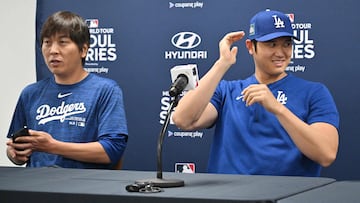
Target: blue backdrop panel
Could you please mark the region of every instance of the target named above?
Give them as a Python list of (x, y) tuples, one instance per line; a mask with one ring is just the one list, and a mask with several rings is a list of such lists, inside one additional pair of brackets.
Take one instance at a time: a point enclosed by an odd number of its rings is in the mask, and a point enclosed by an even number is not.
[[(288, 66), (288, 71), (306, 79), (322, 82), (328, 86), (334, 97), (341, 115), (340, 132), (340, 145), (337, 159), (333, 165), (323, 170), (322, 175), (339, 179), (360, 179), (360, 150), (357, 146), (360, 142), (359, 132), (360, 98), (357, 81), (360, 76), (360, 61), (356, 60), (359, 47), (358, 37), (360, 20), (357, 8), (360, 4), (354, 0), (335, 1), (330, 3), (324, 0), (314, 1), (294, 1), (280, 0), (276, 1), (260, 0), (256, 1), (248, 0), (197, 1), (187, 0), (168, 1), (126, 0), (108, 0), (104, 1), (86, 0), (67, 1), (59, 0), (48, 1), (37, 0), (36, 27), (37, 40), (36, 44), (37, 80), (41, 79), (50, 75), (43, 61), (38, 40), (40, 29), (45, 19), (54, 12), (60, 10), (69, 10), (77, 13), (86, 19), (91, 31), (91, 46), (85, 66), (87, 70), (116, 80), (123, 89), (130, 136), (128, 147), (125, 153), (124, 168), (136, 170), (156, 170), (156, 144), (169, 102), (168, 90), (171, 83), (169, 70), (176, 65), (189, 64), (197, 64), (200, 77), (206, 73), (218, 56), (218, 42), (227, 32), (241, 30), (248, 32), (249, 20), (256, 12), (268, 8), (282, 11), (290, 15), (297, 35), (300, 39), (294, 46), (293, 62)], [(163, 167), (165, 171), (174, 171), (176, 163), (194, 163), (196, 172), (206, 172), (209, 148), (212, 141), (212, 129), (190, 132), (183, 132), (171, 124), (164, 140), (163, 157)], [(253, 62), (245, 48), (244, 39), (236, 44), (239, 48), (237, 63), (224, 77), (229, 80), (248, 77), (253, 71)], [(201, 39), (199, 46), (189, 49), (183, 49), (173, 45), (171, 40), (176, 34), (190, 32), (199, 35)]]

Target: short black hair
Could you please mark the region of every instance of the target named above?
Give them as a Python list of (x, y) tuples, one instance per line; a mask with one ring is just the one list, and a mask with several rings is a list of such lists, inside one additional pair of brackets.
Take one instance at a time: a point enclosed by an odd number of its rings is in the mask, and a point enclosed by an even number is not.
[[(84, 44), (90, 46), (90, 34), (89, 29), (86, 23), (82, 17), (76, 14), (69, 11), (58, 11), (47, 18), (42, 27), (40, 35), (40, 42), (42, 47), (44, 38), (47, 38), (59, 33), (67, 35), (72, 41), (76, 43), (80, 51), (83, 49)], [(85, 62), (85, 58), (82, 59), (83, 66)]]
[(257, 40), (254, 39), (250, 41), (253, 43), (255, 51), (256, 54), (257, 51)]

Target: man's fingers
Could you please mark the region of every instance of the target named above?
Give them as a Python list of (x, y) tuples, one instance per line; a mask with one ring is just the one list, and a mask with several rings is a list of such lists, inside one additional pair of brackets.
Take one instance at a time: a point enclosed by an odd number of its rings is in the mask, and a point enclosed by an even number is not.
[(233, 32), (228, 34), (227, 39), (232, 42), (232, 43), (237, 41), (243, 38), (245, 34), (245, 32), (243, 31), (236, 31), (238, 32)]

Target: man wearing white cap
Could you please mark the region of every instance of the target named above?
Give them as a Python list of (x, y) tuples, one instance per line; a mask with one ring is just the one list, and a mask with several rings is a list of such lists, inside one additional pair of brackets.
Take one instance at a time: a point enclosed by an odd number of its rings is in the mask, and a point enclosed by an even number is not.
[(330, 165), (336, 158), (338, 147), (338, 138), (339, 116), (335, 103), (328, 89), (321, 83), (307, 81), (290, 74), (285, 71), (291, 59), (293, 41), (295, 37), (288, 16), (281, 12), (267, 10), (257, 13), (250, 21), (249, 35), (246, 41), (246, 46), (254, 61), (254, 74), (244, 80), (228, 81), (222, 80), (223, 76), (236, 61), (238, 47), (232, 47), (233, 43), (243, 38), (245, 34), (243, 31), (229, 33), (219, 42), (220, 56), (209, 71), (200, 80), (197, 88), (186, 93), (177, 106), (172, 118), (176, 125), (183, 130), (191, 130), (215, 127), (215, 133), (208, 164), (208, 172), (213, 173), (278, 175), (319, 176), (322, 168)]

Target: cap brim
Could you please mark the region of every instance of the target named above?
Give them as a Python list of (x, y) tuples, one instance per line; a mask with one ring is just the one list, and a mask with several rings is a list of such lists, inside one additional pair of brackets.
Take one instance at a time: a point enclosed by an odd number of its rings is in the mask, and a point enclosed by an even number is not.
[(291, 37), (297, 40), (299, 39), (293, 35), (288, 33), (289, 32), (275, 32), (277, 33), (272, 33), (267, 35), (261, 36), (263, 37), (256, 38), (256, 41), (262, 42), (271, 40), (276, 38), (283, 37)]

